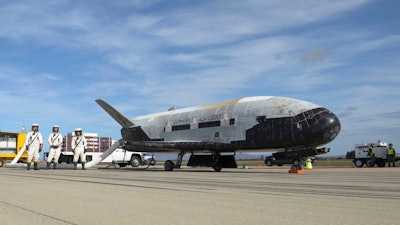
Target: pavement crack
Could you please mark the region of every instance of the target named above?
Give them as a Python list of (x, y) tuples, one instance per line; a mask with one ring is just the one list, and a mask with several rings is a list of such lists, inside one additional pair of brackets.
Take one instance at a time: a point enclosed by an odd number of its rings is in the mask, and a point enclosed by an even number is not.
[(43, 216), (57, 221), (60, 222), (67, 223), (65, 224), (78, 225), (72, 222), (68, 221), (62, 219), (47, 215), (43, 213), (36, 211), (20, 206), (13, 204), (0, 200), (0, 203), (2, 203), (9, 206), (21, 209), (37, 215)]

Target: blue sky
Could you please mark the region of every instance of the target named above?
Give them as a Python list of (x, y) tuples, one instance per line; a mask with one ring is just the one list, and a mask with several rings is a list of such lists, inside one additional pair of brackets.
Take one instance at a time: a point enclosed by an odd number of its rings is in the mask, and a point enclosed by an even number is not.
[(32, 123), (39, 123), (42, 134), (47, 137), (53, 124), (59, 124), (64, 135), (81, 126), (85, 132), (93, 132), (118, 139), (120, 126), (94, 102), (95, 98), (103, 98), (130, 118), (144, 114), (164, 111), (173, 106), (180, 108), (230, 100), (247, 96), (272, 95), (302, 99), (326, 107), (339, 116), (343, 130), (335, 140), (326, 146), (331, 148), (329, 155), (341, 155), (352, 149), (356, 143), (374, 142), (379, 138), (400, 147), (400, 14), (400, 2), (393, 0), (374, 1), (370, 0), (269, 1), (259, 0), (236, 1), (228, 0), (212, 0), (186, 1), (182, 0), (126, 1), (86, 1), (50, 0), (34, 1), (3, 0), (0, 9), (0, 107), (1, 125), (0, 130), (18, 132), (24, 124), (29, 129)]

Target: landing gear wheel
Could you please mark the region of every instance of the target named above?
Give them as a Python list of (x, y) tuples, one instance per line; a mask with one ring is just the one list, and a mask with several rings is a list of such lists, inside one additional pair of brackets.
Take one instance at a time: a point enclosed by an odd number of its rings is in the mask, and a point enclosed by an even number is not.
[(294, 165), (291, 166), (291, 171), (294, 171), (299, 170), (298, 166)]
[(292, 167), (291, 165), (291, 170), (302, 170), (302, 168), (299, 160), (294, 160), (293, 163)]
[(168, 161), (165, 161), (164, 166), (165, 171), (173, 171), (174, 167), (175, 167), (174, 163), (170, 160), (166, 160)]
[(124, 167), (126, 167), (128, 163), (118, 163), (119, 166), (123, 168)]
[(213, 165), (212, 168), (213, 168), (215, 172), (220, 172), (222, 170), (222, 166), (220, 166), (220, 162), (221, 154), (218, 152), (214, 152), (212, 156)]
[(222, 167), (215, 166), (211, 167), (213, 168), (215, 172), (220, 172), (222, 169)]

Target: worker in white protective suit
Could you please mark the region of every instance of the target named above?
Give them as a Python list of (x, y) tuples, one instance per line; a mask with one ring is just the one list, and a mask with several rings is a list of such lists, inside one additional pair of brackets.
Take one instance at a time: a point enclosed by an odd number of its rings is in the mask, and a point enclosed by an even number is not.
[(86, 154), (85, 155), (87, 148), (87, 142), (84, 136), (83, 137), (82, 129), (80, 128), (76, 128), (75, 131), (75, 135), (72, 139), (71, 144), (72, 149), (74, 153), (73, 164), (74, 162), (74, 167), (75, 171), (77, 168), (77, 164), (80, 158), (82, 165), (82, 169), (85, 170)]
[(39, 125), (35, 123), (33, 124), (32, 125), (32, 130), (28, 132), (26, 136), (25, 145), (27, 152), (28, 156), (27, 161), (27, 170), (30, 170), (32, 159), (34, 163), (34, 170), (38, 170), (38, 164), (41, 150), (42, 150), (43, 145), (43, 141), (41, 133), (39, 131)]
[(52, 134), (51, 132), (48, 138), (48, 141), (50, 148), (48, 155), (46, 169), (49, 169), (52, 161), (53, 161), (53, 169), (56, 169), (61, 152), (61, 148), (63, 143), (63, 139), (62, 135), (59, 131), (59, 127), (58, 125), (54, 125), (52, 128)]

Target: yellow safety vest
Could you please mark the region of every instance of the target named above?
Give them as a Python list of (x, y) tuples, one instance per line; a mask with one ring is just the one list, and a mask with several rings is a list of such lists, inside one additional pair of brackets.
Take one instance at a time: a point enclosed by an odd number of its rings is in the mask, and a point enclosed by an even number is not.
[(394, 148), (389, 148), (391, 147), (387, 148), (387, 155), (394, 155)]
[(371, 147), (369, 147), (369, 151), (371, 154), (375, 154), (375, 148)]

